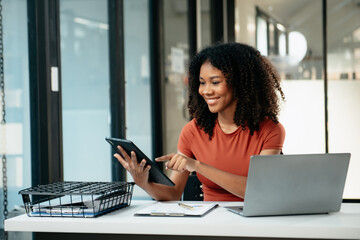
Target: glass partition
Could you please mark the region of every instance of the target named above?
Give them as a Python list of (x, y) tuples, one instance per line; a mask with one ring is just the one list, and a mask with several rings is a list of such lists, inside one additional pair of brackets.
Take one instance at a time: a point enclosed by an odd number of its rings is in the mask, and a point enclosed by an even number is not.
[(85, 2), (81, 0), (62, 0), (60, 4), (60, 19), (62, 83), (63, 151), (64, 181), (111, 181), (111, 173), (110, 148), (104, 138), (110, 135), (110, 127), (109, 116), (110, 112), (109, 91), (109, 64), (107, 0), (89, 0)]
[[(285, 154), (294, 153), (304, 153), (325, 152), (325, 140), (324, 81), (322, 73), (323, 69), (322, 20), (322, 0), (308, 1), (291, 0), (283, 1), (277, 1), (269, 0), (267, 1), (253, 1), (254, 9), (256, 9), (257, 21), (256, 29), (257, 34), (256, 39), (257, 47), (263, 55), (267, 55), (277, 69), (282, 79), (282, 86), (286, 100), (283, 104), (280, 119), (286, 130), (286, 141), (283, 149)], [(240, 4), (244, 4), (243, 0)]]
[[(125, 88), (126, 98), (126, 137), (133, 142), (150, 158), (155, 157), (152, 156), (151, 117), (150, 75), (150, 64), (149, 60), (150, 56), (149, 47), (149, 26), (148, 21), (149, 17), (148, 10), (148, 0), (126, 0), (124, 3), (124, 28), (125, 72), (126, 84)], [(150, 197), (141, 189), (135, 184), (133, 197), (137, 199), (145, 199)], [(132, 181), (131, 175), (127, 172), (127, 180)]]
[(329, 152), (351, 152), (351, 157), (347, 180), (344, 194), (344, 198), (351, 199), (360, 199), (360, 175), (357, 173), (360, 168), (360, 150), (359, 146), (360, 140), (360, 129), (358, 124), (360, 117), (360, 25), (359, 2), (348, 0), (339, 1), (333, 0), (327, 0), (328, 34), (327, 40), (328, 44), (328, 100)]
[[(0, 227), (2, 230), (4, 217), (3, 212), (4, 208), (3, 203), (4, 199), (3, 192), (3, 171), (6, 171), (7, 181), (7, 203), (8, 217), (12, 217), (24, 212), (22, 199), (18, 194), (20, 190), (31, 186), (31, 159), (30, 150), (31, 146), (30, 139), (29, 84), (28, 46), (27, 25), (27, 10), (26, 1), (18, 0), (2, 0), (3, 47), (5, 94), (6, 128), (0, 127), (0, 157), (4, 152), (6, 156), (6, 169), (1, 162), (0, 181)], [(18, 234), (20, 235), (27, 239), (31, 239), (31, 235), (27, 234)], [(0, 104), (0, 112), (3, 110)], [(0, 121), (3, 119), (0, 114)], [(14, 235), (10, 234), (9, 239)]]
[(200, 18), (200, 28), (198, 31), (198, 42), (199, 40), (198, 46), (199, 50), (204, 48), (210, 45), (211, 43), (211, 35), (210, 16), (210, 0), (197, 0), (200, 4), (200, 13), (201, 17)]
[[(323, 41), (323, 0), (286, 0), (282, 1), (272, 0), (265, 1), (255, 0), (251, 1), (237, 0), (236, 5), (237, 16), (236, 25), (240, 26), (237, 32), (237, 41), (244, 42), (257, 47), (261, 52), (269, 58), (278, 70), (282, 79), (282, 85), (286, 100), (282, 107), (280, 120), (285, 127), (287, 133), (284, 147), (284, 153), (312, 153), (325, 152), (325, 111), (327, 107), (328, 117), (327, 123), (329, 152), (348, 152), (352, 154), (343, 198), (348, 199), (360, 199), (360, 178), (356, 171), (360, 166), (360, 152), (358, 146), (360, 139), (360, 131), (357, 123), (360, 116), (360, 43), (360, 24), (359, 5), (356, 1), (346, 0), (342, 1), (332, 0), (327, 0), (327, 75), (328, 79), (327, 98), (327, 106), (325, 102)], [(252, 28), (252, 19), (257, 19), (256, 25), (257, 39), (253, 41)]]
[(164, 92), (164, 113), (165, 111), (164, 132), (164, 149), (165, 153), (177, 152), (177, 146), (178, 138), (182, 128), (189, 120), (187, 108), (187, 94), (186, 85), (187, 67), (189, 59), (188, 28), (188, 20), (187, 16), (188, 12), (187, 0), (169, 0), (163, 1), (164, 33), (164, 64), (165, 77)]
[(268, 40), (267, 22), (266, 21), (263, 17), (259, 16), (256, 18), (257, 22), (256, 35), (257, 33), (256, 41), (256, 45), (258, 50), (260, 51), (262, 55), (267, 56), (268, 54), (268, 43), (267, 38)]

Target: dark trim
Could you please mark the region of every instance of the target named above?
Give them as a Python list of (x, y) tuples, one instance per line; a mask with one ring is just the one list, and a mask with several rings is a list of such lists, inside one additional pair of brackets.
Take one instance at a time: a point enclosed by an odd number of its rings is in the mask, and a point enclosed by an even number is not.
[(257, 45), (258, 40), (257, 42), (258, 36), (258, 21), (259, 11), (258, 7), (255, 7), (256, 11), (255, 18), (255, 42), (254, 44), (256, 49), (258, 49), (258, 43)]
[(201, 29), (197, 29), (197, 1), (195, 0), (187, 0), (188, 10), (188, 27), (189, 55), (190, 60), (197, 52), (197, 41), (201, 41), (201, 39), (197, 39), (197, 32), (198, 30), (201, 31)]
[[(150, 76), (151, 106), (152, 143), (152, 151), (153, 157), (157, 157), (163, 155), (163, 109), (163, 83), (164, 79), (163, 62), (163, 17), (162, 12), (163, 0), (149, 0), (149, 26), (150, 48)], [(157, 165), (162, 166), (160, 163)]]
[(270, 29), (269, 25), (270, 25), (269, 19), (266, 19), (266, 24), (267, 40), (267, 55), (269, 55), (271, 50), (270, 47)]
[(323, 8), (322, 6), (323, 26), (322, 24), (323, 30), (323, 58), (324, 86), (324, 102), (325, 106), (324, 110), (325, 114), (324, 119), (325, 117), (325, 152), (327, 153), (329, 152), (328, 135), (328, 88), (327, 67), (327, 1), (323, 0), (322, 3)]
[(360, 203), (360, 199), (343, 199), (343, 201), (341, 202), (346, 203)]
[(61, 61), (60, 38), (60, 11), (59, 0), (49, 1), (49, 23), (50, 59), (50, 66), (58, 67), (58, 79), (59, 91), (57, 92), (50, 91), (51, 105), (50, 111), (52, 115), (50, 123), (51, 123), (51, 144), (53, 145), (52, 149), (50, 162), (51, 168), (51, 183), (61, 181), (63, 180), (63, 152), (62, 129), (62, 114), (61, 81)]
[[(221, 239), (234, 240), (245, 239), (241, 237), (230, 237), (208, 236), (190, 236), (186, 235), (180, 236), (176, 236), (168, 234), (169, 235), (159, 235), (151, 234), (153, 235), (135, 234), (122, 234), (108, 233), (104, 234), (100, 233), (65, 233), (43, 232), (36, 232), (37, 236), (36, 240), (65, 240), (63, 239), (70, 240), (129, 240), (136, 240), (140, 239), (153, 240), (167, 240), (172, 239), (179, 240), (177, 239), (188, 240), (217, 240)], [(187, 222), (187, 219), (183, 218), (180, 220), (184, 220), (184, 222)], [(264, 238), (270, 240), (275, 238)], [(300, 238), (297, 240), (306, 240)], [(83, 220), (88, 220), (87, 218)]]
[(211, 29), (211, 43), (213, 44), (219, 42), (223, 42), (224, 40), (223, 14), (223, 0), (210, 0), (210, 17), (211, 23), (210, 21)]
[(235, 5), (234, 0), (227, 0), (227, 26), (228, 42), (235, 42)]
[[(31, 161), (32, 185), (45, 184), (63, 180), (62, 149), (61, 97), (61, 81), (59, 23), (59, 4), (58, 0), (49, 1), (33, 0), (27, 0), (28, 22), (29, 67), (30, 109), (31, 145)], [(57, 66), (59, 74), (59, 92), (51, 92), (51, 76), (50, 72), (51, 66)]]
[(276, 26), (276, 22), (274, 25), (275, 25), (274, 28), (274, 54), (279, 55), (279, 40), (280, 32)]
[[(110, 70), (109, 68), (110, 84), (110, 101), (111, 127), (110, 133), (111, 137), (126, 138), (126, 123), (125, 100), (125, 81), (124, 58), (124, 41), (123, 6), (123, 0), (108, 0), (108, 13), (109, 35), (109, 62)], [(111, 161), (112, 181), (126, 181), (126, 171), (113, 156), (113, 150), (111, 150)]]
[(289, 52), (289, 32), (287, 28), (285, 32), (286, 42), (286, 53), (288, 56)]

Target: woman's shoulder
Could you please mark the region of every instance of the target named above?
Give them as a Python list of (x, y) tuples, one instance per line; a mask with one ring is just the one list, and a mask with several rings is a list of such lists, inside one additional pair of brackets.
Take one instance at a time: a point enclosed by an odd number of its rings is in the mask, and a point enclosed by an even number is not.
[(186, 155), (190, 157), (193, 157), (193, 154), (191, 149), (193, 141), (196, 137), (197, 128), (196, 123), (196, 122), (194, 119), (186, 123), (182, 129), (181, 133), (179, 137), (178, 146), (178, 151), (179, 151)]
[(266, 120), (262, 122), (262, 126), (260, 126), (260, 132), (259, 134), (260, 138), (264, 141), (262, 150), (263, 149), (282, 149), (285, 139), (285, 135), (286, 135), (284, 126), (279, 122), (274, 122), (274, 121), (270, 119), (266, 119)]
[(283, 125), (279, 122), (275, 123), (272, 119), (266, 118), (265, 120), (260, 123), (260, 131), (271, 132), (275, 131), (280, 132), (284, 134), (285, 134), (285, 129)]
[(191, 120), (185, 124), (182, 130), (182, 132), (187, 133), (193, 133), (193, 132), (198, 130), (198, 126), (196, 125), (196, 121), (197, 120), (193, 119)]

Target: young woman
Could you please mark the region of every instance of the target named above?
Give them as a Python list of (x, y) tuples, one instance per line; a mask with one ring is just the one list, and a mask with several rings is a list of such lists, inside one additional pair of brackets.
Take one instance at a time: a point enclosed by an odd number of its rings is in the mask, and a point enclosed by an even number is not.
[(206, 48), (196, 55), (192, 60), (189, 67), (189, 96), (188, 107), (192, 120), (184, 126), (179, 138), (177, 153), (173, 153), (157, 158), (156, 161), (166, 162), (166, 168), (173, 170), (170, 178), (175, 183), (174, 187), (148, 182), (149, 166), (145, 167), (145, 159), (138, 163), (134, 153), (129, 156), (119, 147), (124, 159), (118, 153), (114, 155), (124, 167), (133, 176), (135, 183), (145, 190), (149, 195), (158, 200), (179, 200), (184, 190), (190, 172), (195, 171), (203, 185), (204, 201), (242, 201), (245, 194), (250, 155), (281, 154), (285, 135), (284, 127), (278, 122), (279, 101), (284, 99), (284, 95), (281, 89), (279, 76), (270, 62), (255, 49), (247, 45), (238, 43), (226, 43)]

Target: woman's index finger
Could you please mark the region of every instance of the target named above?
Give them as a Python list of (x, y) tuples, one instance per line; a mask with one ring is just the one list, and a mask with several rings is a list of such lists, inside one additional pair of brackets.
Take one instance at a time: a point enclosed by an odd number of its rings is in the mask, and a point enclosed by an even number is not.
[(154, 159), (156, 160), (154, 161), (161, 162), (167, 161), (171, 160), (174, 155), (174, 153), (170, 153), (172, 154), (168, 154)]

